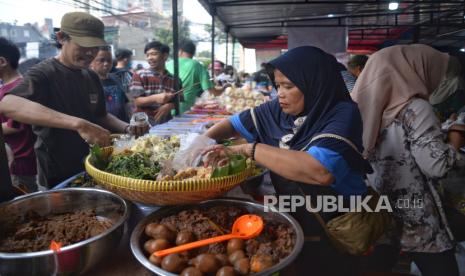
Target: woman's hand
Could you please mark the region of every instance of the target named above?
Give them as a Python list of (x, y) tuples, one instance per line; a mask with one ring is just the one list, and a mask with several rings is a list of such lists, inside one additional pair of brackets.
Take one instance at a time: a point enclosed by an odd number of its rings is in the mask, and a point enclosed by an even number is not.
[(239, 145), (227, 147), (223, 145), (215, 145), (207, 147), (202, 153), (203, 158), (203, 162), (206, 167), (212, 164), (216, 164), (221, 163), (222, 160), (228, 157), (228, 155), (237, 154), (241, 154), (250, 158), (253, 144), (243, 144)]

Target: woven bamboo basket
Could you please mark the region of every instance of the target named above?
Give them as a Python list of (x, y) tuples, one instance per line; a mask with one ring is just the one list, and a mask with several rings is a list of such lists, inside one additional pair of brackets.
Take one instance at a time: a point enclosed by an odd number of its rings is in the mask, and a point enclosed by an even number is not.
[[(248, 168), (240, 173), (224, 177), (209, 179), (188, 180), (176, 181), (159, 181), (135, 179), (112, 174), (98, 169), (93, 166), (90, 161), (90, 155), (85, 158), (85, 168), (88, 174), (94, 178), (96, 182), (103, 186), (106, 189), (115, 193), (128, 200), (135, 201), (141, 203), (162, 206), (169, 205), (190, 204), (217, 197), (245, 181), (253, 173), (253, 168)], [(103, 149), (105, 153), (111, 153), (113, 149), (111, 146)]]

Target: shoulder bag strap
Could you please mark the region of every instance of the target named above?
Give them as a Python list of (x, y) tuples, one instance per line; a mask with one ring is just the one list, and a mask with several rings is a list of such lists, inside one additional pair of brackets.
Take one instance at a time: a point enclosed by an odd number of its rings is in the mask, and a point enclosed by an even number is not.
[(303, 152), (310, 144), (319, 139), (326, 138), (331, 138), (343, 141), (346, 143), (358, 153), (361, 155), (363, 154), (358, 150), (358, 149), (353, 142), (346, 138), (336, 134), (326, 133), (322, 133), (324, 134), (321, 134), (314, 136), (302, 150)]
[[(326, 138), (331, 138), (343, 141), (349, 145), (351, 147), (358, 153), (363, 157), (363, 156), (355, 145), (350, 140), (346, 138), (336, 134), (327, 133), (323, 133), (312, 137), (312, 138), (309, 142), (301, 151), (303, 151), (313, 142), (319, 139)], [(315, 218), (322, 227), (326, 234), (330, 237), (332, 236), (329, 230), (326, 225), (326, 223), (318, 212), (312, 212)], [(301, 188), (299, 186), (299, 190), (303, 197), (305, 194)], [(310, 201), (309, 203), (313, 210), (313, 207)]]

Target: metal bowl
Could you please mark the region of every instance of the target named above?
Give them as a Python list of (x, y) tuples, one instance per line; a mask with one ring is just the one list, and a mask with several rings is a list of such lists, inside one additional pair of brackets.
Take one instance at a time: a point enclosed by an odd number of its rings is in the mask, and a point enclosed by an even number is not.
[(145, 226), (149, 223), (190, 208), (199, 207), (232, 206), (243, 208), (249, 212), (257, 214), (266, 220), (271, 220), (287, 224), (293, 229), (296, 234), (295, 246), (290, 255), (277, 264), (270, 268), (259, 273), (253, 274), (255, 276), (259, 276), (270, 275), (285, 268), (295, 260), (303, 247), (304, 237), (302, 229), (298, 223), (293, 217), (286, 213), (279, 213), (276, 209), (267, 207), (261, 204), (245, 200), (224, 198), (205, 201), (195, 205), (191, 205), (168, 207), (164, 207), (150, 214), (138, 223), (132, 233), (130, 241), (131, 249), (137, 260), (148, 269), (157, 274), (163, 276), (173, 276), (178, 275), (166, 271), (150, 263), (143, 249), (144, 242), (148, 240), (144, 233)]
[(106, 191), (88, 188), (67, 188), (69, 189), (54, 190), (34, 193), (17, 198), (11, 201), (0, 204), (0, 225), (24, 215), (29, 211), (34, 211), (40, 215), (46, 215), (56, 213), (70, 212), (87, 208), (95, 208), (98, 218), (107, 219), (113, 222), (113, 226), (104, 232), (91, 238), (62, 248), (59, 252), (55, 253), (51, 250), (25, 253), (6, 253), (0, 252), (0, 275), (45, 275), (68, 274), (78, 274), (87, 271), (105, 257), (111, 255), (118, 245), (124, 232), (124, 224), (128, 217), (128, 208), (126, 202), (116, 194)]

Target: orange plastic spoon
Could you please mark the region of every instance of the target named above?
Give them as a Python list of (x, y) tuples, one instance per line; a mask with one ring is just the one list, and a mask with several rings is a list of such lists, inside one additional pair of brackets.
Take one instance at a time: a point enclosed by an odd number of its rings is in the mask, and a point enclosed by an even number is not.
[(259, 235), (263, 229), (264, 223), (261, 217), (256, 215), (251, 214), (247, 214), (237, 218), (233, 225), (232, 229), (231, 234), (228, 234), (197, 241), (185, 244), (167, 249), (157, 251), (153, 253), (156, 257), (162, 257), (170, 254), (182, 252), (214, 243), (216, 243), (235, 238), (248, 239), (255, 237)]

